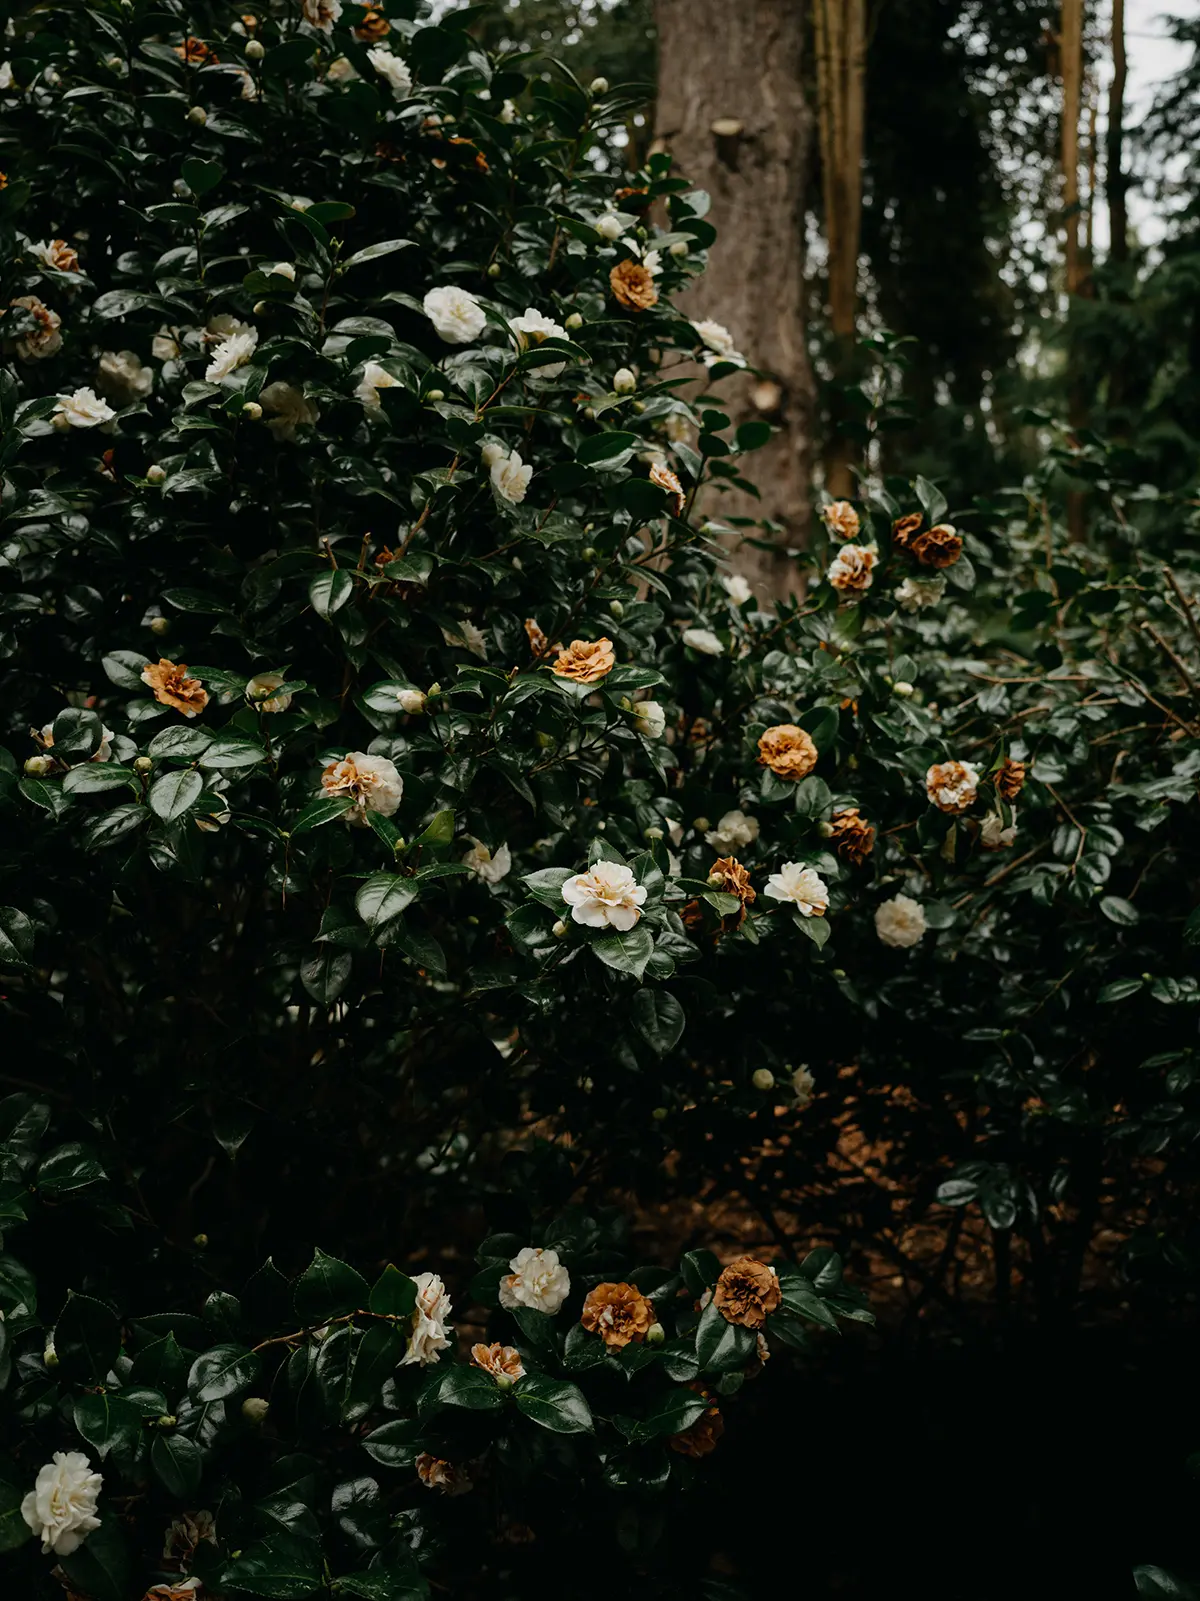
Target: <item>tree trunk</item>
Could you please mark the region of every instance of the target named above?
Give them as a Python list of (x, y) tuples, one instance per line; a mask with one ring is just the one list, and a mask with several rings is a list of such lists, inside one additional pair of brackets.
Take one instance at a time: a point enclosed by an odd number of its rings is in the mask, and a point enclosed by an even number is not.
[(1126, 200), (1127, 182), (1123, 164), (1124, 120), (1124, 103), (1127, 75), (1124, 16), (1124, 0), (1112, 0), (1111, 39), (1113, 74), (1109, 90), (1105, 185), (1109, 217), (1110, 261), (1125, 262), (1128, 252), (1128, 224)]
[(803, 88), (804, 13), (797, 0), (657, 0), (660, 72), (657, 108), (657, 147), (669, 150), (680, 173), (713, 197), (710, 218), (719, 233), (704, 276), (681, 300), (688, 315), (724, 323), (747, 358), (768, 377), (745, 376), (723, 381), (734, 419), (762, 418), (778, 426), (772, 441), (747, 461), (747, 476), (759, 487), (761, 502), (741, 493), (708, 494), (707, 510), (720, 517), (768, 518), (780, 528), (764, 549), (740, 540), (734, 562), (760, 596), (773, 599), (796, 589), (796, 567), (787, 550), (807, 543), (811, 514), (811, 450), (813, 383), (806, 347), (804, 319), (804, 198), (810, 119)]
[[(1061, 153), (1065, 242), (1065, 284), (1067, 293), (1068, 421), (1073, 428), (1081, 428), (1086, 423), (1087, 406), (1079, 375), (1073, 323), (1073, 303), (1084, 289), (1086, 274), (1080, 234), (1079, 175), (1079, 134), (1083, 79), (1083, 0), (1061, 0), (1061, 66), (1062, 76)], [(1084, 495), (1074, 490), (1067, 495), (1068, 530), (1074, 540), (1082, 539), (1085, 523)]]

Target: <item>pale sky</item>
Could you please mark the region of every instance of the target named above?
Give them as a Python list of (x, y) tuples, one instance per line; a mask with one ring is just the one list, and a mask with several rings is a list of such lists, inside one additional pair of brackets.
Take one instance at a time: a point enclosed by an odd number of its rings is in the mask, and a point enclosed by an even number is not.
[[(1127, 66), (1126, 127), (1133, 127), (1148, 108), (1156, 85), (1178, 72), (1186, 65), (1190, 50), (1168, 37), (1169, 16), (1193, 18), (1200, 14), (1200, 0), (1126, 0), (1125, 13)], [(1152, 243), (1162, 234), (1162, 220), (1139, 192), (1135, 183), (1128, 196), (1131, 223), (1145, 243)], [(1111, 78), (1111, 61), (1103, 58), (1099, 64), (1100, 90), (1098, 140), (1103, 141), (1108, 86)], [(1094, 218), (1096, 248), (1101, 251), (1107, 248), (1107, 214), (1103, 205), (1099, 205)]]

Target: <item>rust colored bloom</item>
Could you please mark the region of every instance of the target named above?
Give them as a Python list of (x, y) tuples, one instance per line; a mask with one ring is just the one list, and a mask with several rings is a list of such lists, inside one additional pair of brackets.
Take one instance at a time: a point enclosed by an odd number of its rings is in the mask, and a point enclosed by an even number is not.
[(0, 170), (0, 191), (7, 187), (9, 182), (7, 174)]
[(818, 761), (818, 753), (811, 736), (797, 725), (788, 723), (773, 726), (765, 731), (758, 741), (759, 764), (767, 766), (777, 777), (794, 780), (801, 780), (812, 771)]
[(653, 276), (645, 266), (631, 259), (626, 259), (612, 268), (609, 279), (613, 295), (620, 305), (632, 310), (643, 310), (652, 308), (658, 301), (658, 292), (655, 286)]
[(474, 141), (466, 137), (454, 136), (448, 141), (450, 145), (460, 147), (462, 155), (470, 155), (476, 169), (485, 174), (490, 171), (490, 166), (484, 153), (475, 145)]
[(894, 544), (901, 549), (908, 549), (914, 537), (922, 526), (923, 518), (920, 513), (914, 513), (901, 517), (892, 523), (892, 536)]
[(843, 808), (834, 812), (831, 821), (834, 847), (838, 854), (854, 865), (861, 865), (872, 852), (877, 830), (863, 818), (857, 808)]
[(781, 1294), (777, 1278), (769, 1266), (750, 1256), (743, 1256), (727, 1266), (720, 1275), (714, 1293), (713, 1301), (727, 1322), (758, 1330), (762, 1327), (768, 1314), (776, 1310), (780, 1304)]
[(649, 481), (668, 492), (669, 500), (669, 508), (672, 515), (678, 518), (683, 514), (686, 502), (686, 497), (679, 479), (672, 471), (660, 463), (655, 462), (650, 468)]
[(1015, 801), (1023, 789), (1026, 778), (1026, 764), (1007, 757), (995, 776), (995, 784), (998, 796), (1010, 804)]
[(190, 1579), (179, 1583), (166, 1583), (153, 1586), (145, 1594), (141, 1601), (199, 1601), (203, 1590), (200, 1581), (196, 1579)]
[(493, 1344), (475, 1343), (470, 1350), (473, 1363), (494, 1378), (504, 1377), (514, 1381), (524, 1376), (525, 1370), (517, 1348), (502, 1345), (498, 1342)]
[(703, 925), (703, 908), (700, 900), (694, 899), (685, 903), (680, 912), (680, 916), (685, 928), (692, 931), (699, 930)]
[(533, 618), (525, 618), (523, 625), (531, 651), (534, 655), (539, 657), (546, 653), (550, 647), (548, 638)]
[(703, 1397), (707, 1404), (706, 1409), (697, 1420), (686, 1429), (668, 1438), (670, 1448), (684, 1455), (698, 1459), (711, 1453), (724, 1432), (724, 1423), (722, 1415), (711, 1393), (703, 1385), (693, 1382), (687, 1386)]
[(243, 13), (240, 19), (248, 31), (252, 33), (256, 30), (259, 25), (259, 18), (253, 14)]
[(580, 1321), (587, 1332), (599, 1333), (609, 1349), (621, 1349), (631, 1343), (642, 1343), (655, 1318), (654, 1307), (635, 1287), (627, 1283), (609, 1283), (599, 1284), (587, 1294)]
[(80, 272), (79, 257), (77, 251), (64, 240), (59, 238), (54, 238), (46, 245), (36, 247), (35, 253), (39, 255), (45, 264), (63, 272)]
[(614, 192), (613, 199), (620, 204), (624, 204), (629, 210), (637, 210), (642, 209), (649, 204), (649, 190), (644, 187), (635, 187), (623, 186)]
[(148, 664), (142, 669), (141, 678), (154, 692), (154, 697), (160, 704), (172, 707), (188, 718), (197, 716), (205, 709), (209, 698), (200, 681), (187, 676), (186, 664), (175, 664), (161, 657), (157, 664)]
[(605, 637), (593, 642), (574, 639), (568, 647), (562, 648), (552, 668), (554, 674), (585, 684), (596, 682), (607, 675), (615, 666), (615, 654), (611, 640)]
[(963, 539), (950, 524), (939, 524), (917, 535), (911, 542), (909, 547), (912, 553), (922, 565), (940, 569), (953, 565), (962, 555)]
[(215, 63), (219, 59), (209, 46), (196, 37), (188, 36), (182, 43), (173, 47), (175, 54), (188, 65), (201, 66), (209, 62)]
[(861, 526), (858, 512), (849, 501), (839, 500), (822, 507), (821, 515), (826, 527), (831, 534), (840, 539), (850, 541), (856, 539)]
[(28, 313), (34, 326), (15, 339), (15, 351), (22, 360), (35, 360), (54, 355), (62, 347), (62, 338), (60, 333), (61, 319), (35, 296), (23, 296), (12, 300), (11, 305)]
[(370, 7), (365, 10), (361, 19), (354, 29), (355, 36), (361, 40), (371, 42), (386, 36), (390, 31), (390, 25), (383, 13), (374, 7)]
[(745, 905), (753, 903), (756, 899), (756, 892), (752, 887), (747, 869), (733, 857), (724, 857), (718, 859), (710, 870), (708, 879), (720, 878), (720, 885), (714, 886), (719, 892), (734, 895)]
[(377, 158), (393, 164), (405, 164), (407, 158), (401, 150), (393, 143), (389, 141), (383, 140), (376, 143), (374, 152)]
[(428, 1489), (436, 1489), (450, 1496), (462, 1495), (473, 1488), (473, 1481), (467, 1469), (443, 1459), (436, 1458), (429, 1453), (422, 1452), (417, 1456), (415, 1464), (419, 1478)]

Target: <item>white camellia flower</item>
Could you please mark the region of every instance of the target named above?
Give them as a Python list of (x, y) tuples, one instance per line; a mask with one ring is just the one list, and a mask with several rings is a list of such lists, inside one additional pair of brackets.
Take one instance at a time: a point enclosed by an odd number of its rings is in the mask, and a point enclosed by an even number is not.
[(227, 313), (221, 313), (209, 318), (201, 337), (206, 344), (216, 345), (236, 335), (253, 332), (251, 325)]
[(814, 869), (795, 862), (783, 863), (779, 873), (769, 876), (764, 893), (775, 900), (792, 903), (803, 917), (822, 916), (828, 908), (829, 895), (827, 886)]
[(523, 501), (533, 474), (533, 467), (524, 463), (516, 449), (509, 454), (502, 455), (490, 464), (490, 480), (497, 494), (504, 500), (512, 504), (518, 504)]
[(92, 1471), (89, 1458), (78, 1452), (55, 1452), (52, 1461), (42, 1467), (35, 1482), (35, 1488), (24, 1497), (21, 1506), (22, 1517), (37, 1538), (41, 1539), (43, 1553), (68, 1556), (78, 1549), (88, 1534), (100, 1526), (101, 1520), (95, 1515), (98, 1497), (103, 1480), (102, 1475)]
[(0, 90), (7, 90), (13, 87), (13, 76), (11, 63), (7, 61), (0, 63)]
[[(94, 762), (108, 762), (112, 756), (112, 748), (111, 741), (115, 737), (112, 730), (102, 724), (102, 737), (101, 742), (96, 751), (89, 759)], [(40, 734), (43, 746), (47, 749), (52, 749), (54, 744), (53, 731), (53, 722), (41, 726)]]
[(705, 834), (706, 842), (721, 856), (736, 855), (757, 840), (760, 828), (757, 818), (749, 816), (738, 808), (725, 813), (720, 819), (716, 828)]
[(896, 601), (905, 612), (912, 613), (931, 607), (940, 601), (945, 591), (947, 581), (944, 575), (940, 574), (929, 579), (919, 580), (906, 577), (893, 593)]
[(744, 358), (737, 349), (732, 335), (721, 323), (708, 319), (692, 322), (693, 328), (701, 342), (710, 353), (704, 357), (705, 363), (711, 366), (715, 360), (723, 360), (744, 365)]
[(484, 443), (481, 448), (480, 454), (483, 465), (489, 469), (504, 458), (507, 453), (503, 444), (492, 440)]
[(571, 906), (573, 921), (591, 927), (611, 927), (621, 934), (632, 930), (641, 917), (641, 907), (648, 895), (645, 886), (637, 884), (632, 870), (627, 865), (601, 859), (585, 872), (573, 876), (564, 882), (561, 893), (564, 901)]
[(375, 46), (367, 51), (367, 58), (374, 70), (387, 81), (395, 97), (403, 99), (411, 93), (413, 82), (408, 66), (403, 59), (384, 47)]
[(620, 239), (625, 231), (625, 225), (622, 219), (615, 213), (605, 213), (596, 220), (594, 226), (603, 239), (610, 242)]
[(278, 442), (293, 442), (298, 427), (316, 425), (320, 415), (318, 408), (306, 398), (302, 390), (283, 381), (276, 381), (262, 390), (258, 398), (264, 410), (272, 414), (266, 425)]
[(750, 600), (752, 593), (750, 586), (746, 578), (741, 574), (722, 575), (721, 582), (731, 602), (738, 608)]
[(511, 125), (516, 119), (518, 115), (516, 104), (510, 99), (505, 99), (498, 115), (498, 119), (502, 124)]
[(475, 840), (471, 848), (462, 858), (463, 864), (486, 883), (495, 884), (503, 880), (511, 870), (512, 858), (507, 844), (501, 844), (493, 853), (482, 842)]
[(305, 21), (311, 26), (328, 34), (342, 15), (342, 6), (339, 0), (302, 0), (302, 13)]
[(436, 1273), (426, 1272), (416, 1276), (414, 1280), (417, 1291), (416, 1306), (412, 1315), (412, 1332), (406, 1352), (399, 1365), (429, 1365), (440, 1360), (440, 1352), (451, 1345), (445, 1324), (451, 1315), (452, 1305), (443, 1282)]
[(399, 807), (403, 792), (403, 780), (393, 762), (387, 758), (354, 750), (339, 760), (330, 763), (323, 769), (321, 784), (325, 796), (350, 795), (355, 805), (345, 813), (348, 822), (357, 826), (367, 826), (366, 813), (373, 812), (385, 817), (393, 815)]
[(792, 1087), (796, 1097), (797, 1110), (804, 1110), (811, 1104), (815, 1087), (815, 1079), (807, 1065), (801, 1065), (794, 1072), (792, 1076)]
[(923, 937), (927, 927), (924, 911), (920, 903), (901, 893), (882, 903), (876, 908), (874, 919), (877, 936), (883, 944), (896, 948), (912, 947)]
[(258, 332), (250, 327), (227, 336), (217, 345), (205, 374), (206, 381), (215, 383), (220, 382), (249, 360), (255, 349), (258, 341)]
[(292, 697), (289, 692), (280, 696), (270, 693), (286, 682), (284, 675), (276, 673), (264, 673), (253, 676), (247, 683), (245, 689), (246, 698), (260, 711), (267, 714), (276, 714), (286, 712), (291, 705)]
[(509, 1262), (510, 1274), (500, 1279), (499, 1296), (501, 1306), (509, 1311), (523, 1306), (552, 1316), (559, 1311), (570, 1292), (570, 1278), (567, 1268), (561, 1263), (557, 1252), (551, 1249), (525, 1247)]
[(710, 630), (702, 628), (688, 628), (682, 635), (683, 644), (702, 654), (716, 656), (724, 654), (725, 647), (717, 635)]
[(181, 346), (173, 331), (169, 328), (164, 326), (153, 337), (151, 343), (151, 351), (152, 357), (160, 362), (164, 362), (178, 358), (181, 353)]
[(424, 312), (443, 341), (455, 345), (464, 345), (473, 341), (483, 332), (487, 322), (486, 314), (476, 298), (467, 291), (456, 286), (440, 286), (427, 291), (422, 303)]
[(268, 276), (280, 276), (291, 282), (295, 282), (296, 276), (295, 266), (289, 262), (278, 262), (269, 269)]
[(652, 277), (660, 274), (662, 265), (661, 254), (658, 250), (650, 249), (642, 255), (642, 264)]
[[(520, 317), (509, 319), (509, 326), (517, 334), (522, 350), (540, 344), (547, 338), (568, 339), (567, 331), (552, 319), (546, 317), (532, 307), (528, 307)], [(568, 365), (565, 361), (536, 368), (534, 372), (537, 377), (551, 379), (560, 375)]]
[(980, 838), (983, 849), (992, 850), (1010, 847), (1014, 844), (1017, 832), (1015, 807), (1012, 811), (1012, 823), (1006, 827), (998, 811), (988, 812), (982, 820)]
[(109, 422), (116, 416), (115, 411), (95, 394), (91, 388), (81, 388), (69, 395), (60, 395), (53, 414), (55, 425), (62, 427), (89, 428)]
[(374, 360), (368, 360), (364, 365), (360, 381), (355, 390), (355, 396), (364, 405), (377, 408), (381, 405), (379, 392), (384, 388), (403, 387), (401, 380), (389, 372)]
[(115, 399), (126, 403), (149, 394), (153, 388), (154, 376), (153, 369), (143, 365), (135, 352), (126, 350), (118, 352), (106, 352), (102, 354), (98, 365), (97, 382), (101, 391)]
[(633, 712), (637, 725), (637, 731), (645, 737), (651, 739), (660, 739), (665, 729), (666, 719), (664, 708), (656, 701), (648, 700), (633, 704)]
[(326, 71), (326, 82), (343, 83), (358, 79), (359, 75), (350, 60), (344, 56), (339, 56), (332, 61)]

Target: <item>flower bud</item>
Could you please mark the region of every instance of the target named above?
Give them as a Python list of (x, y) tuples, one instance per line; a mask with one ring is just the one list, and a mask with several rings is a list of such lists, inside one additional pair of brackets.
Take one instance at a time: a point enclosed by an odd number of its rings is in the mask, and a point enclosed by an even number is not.
[(902, 698), (907, 698), (913, 695), (914, 691), (914, 687), (912, 683), (902, 680), (895, 683), (893, 690), (894, 694)]
[(161, 484), (165, 479), (167, 475), (165, 468), (158, 464), (152, 464), (147, 468), (146, 475), (148, 482), (155, 484)]
[(596, 548), (590, 546), (582, 547), (580, 554), (583, 560), (589, 562), (595, 561), (597, 554)]
[(664, 839), (664, 831), (660, 828), (652, 826), (647, 828), (643, 832), (643, 837), (649, 842), (653, 843)]
[(280, 276), (291, 282), (295, 282), (296, 276), (295, 266), (289, 262), (279, 262), (269, 269), (268, 276)]
[(619, 600), (615, 599), (609, 603), (608, 609), (611, 615), (618, 620), (624, 615), (624, 604)]
[(665, 1121), (668, 1116), (668, 1109), (664, 1106), (659, 1106), (654, 1108), (651, 1114), (653, 1120), (660, 1122)]
[(598, 76), (592, 80), (589, 86), (590, 94), (598, 96), (608, 93), (609, 83), (606, 78)]
[(241, 1411), (244, 1418), (249, 1422), (255, 1424), (261, 1424), (265, 1419), (270, 1409), (269, 1403), (264, 1399), (257, 1397), (247, 1397), (242, 1404)]
[(586, 420), (594, 420), (596, 415), (594, 407), (588, 405), (583, 408), (583, 415)]
[(632, 393), (638, 385), (634, 374), (629, 368), (623, 367), (617, 370), (613, 378), (613, 388), (616, 393), (621, 394)]
[(27, 776), (35, 778), (42, 777), (54, 770), (55, 763), (52, 758), (42, 755), (37, 755), (27, 758), (24, 764), (24, 771)]
[(186, 120), (191, 124), (197, 126), (204, 126), (207, 121), (207, 114), (204, 108), (199, 106), (192, 106), (187, 113)]
[(645, 404), (642, 400), (637, 400), (632, 403), (631, 409), (636, 413), (640, 414), (645, 411)]
[(170, 619), (164, 616), (156, 616), (150, 620), (149, 627), (151, 632), (155, 635), (161, 637), (169, 633), (171, 629), (171, 623)]
[(436, 681), (429, 686), (427, 693), (427, 699), (431, 700), (441, 693), (441, 688), (440, 681)]
[(762, 1067), (753, 1073), (752, 1082), (755, 1089), (765, 1092), (773, 1088), (775, 1083), (774, 1073), (769, 1069)]
[(598, 218), (594, 226), (602, 239), (612, 242), (620, 238), (624, 232), (624, 226), (614, 213), (607, 213)]
[(669, 254), (677, 258), (686, 256), (689, 252), (689, 245), (684, 241), (677, 241), (669, 247)]
[(564, 326), (570, 331), (574, 331), (583, 326), (583, 318), (580, 313), (576, 312), (571, 314), (566, 318)]
[(481, 460), (484, 466), (489, 469), (508, 455), (502, 444), (495, 441), (488, 441), (481, 447), (480, 454)]
[(140, 756), (135, 759), (133, 764), (135, 771), (142, 775), (149, 773), (153, 767), (153, 760), (147, 756)]
[(426, 705), (426, 695), (419, 690), (410, 688), (398, 691), (396, 698), (401, 710), (409, 715), (418, 715), (424, 712)]
[(501, 1373), (494, 1376), (494, 1381), (497, 1389), (503, 1393), (512, 1389), (514, 1381), (509, 1375)]
[(663, 1344), (665, 1340), (665, 1330), (662, 1324), (656, 1321), (647, 1329), (645, 1337), (645, 1343), (654, 1346)]
[(444, 391), (437, 389), (432, 389), (427, 392), (425, 399), (430, 403), (442, 402), (445, 398)]
[(174, 1428), (177, 1424), (177, 1415), (166, 1413), (158, 1416), (155, 1420), (154, 1426), (161, 1429), (169, 1429)]
[(723, 876), (715, 872), (709, 874), (706, 881), (710, 889), (717, 891), (721, 889), (724, 882)]
[(202, 1250), (207, 1248), (209, 1243), (209, 1236), (205, 1233), (197, 1233), (193, 1238), (193, 1243), (197, 1248)]
[(705, 816), (699, 816), (692, 820), (692, 829), (698, 833), (705, 833), (710, 829), (711, 825), (710, 819)]
[(248, 61), (257, 62), (262, 60), (265, 54), (265, 48), (259, 40), (251, 39), (245, 47), (244, 54)]
[(831, 823), (827, 821), (822, 821), (818, 826), (818, 832), (821, 837), (827, 839), (833, 837), (835, 831)]
[(552, 932), (555, 938), (560, 939), (566, 936), (568, 932), (568, 926), (566, 922), (559, 918), (553, 925)]
[(251, 401), (246, 403), (242, 409), (242, 415), (249, 420), (254, 421), (260, 420), (262, 416), (262, 407), (256, 402)]
[(59, 1359), (55, 1347), (53, 1337), (49, 1337), (46, 1342), (43, 1354), (44, 1365), (49, 1369), (53, 1369), (59, 1367)]
[(487, 277), (494, 279), (499, 277), (502, 269), (498, 262), (491, 262), (487, 269)]

